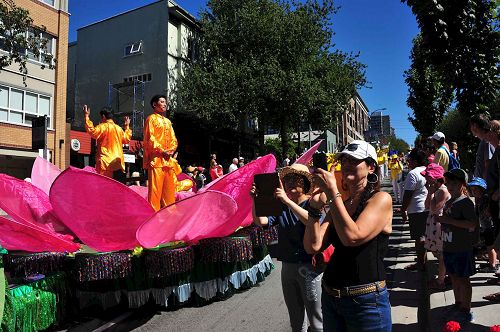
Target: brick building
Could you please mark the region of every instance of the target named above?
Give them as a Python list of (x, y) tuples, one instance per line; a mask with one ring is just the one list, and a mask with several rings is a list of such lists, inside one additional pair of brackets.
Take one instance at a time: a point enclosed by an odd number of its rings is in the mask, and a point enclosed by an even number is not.
[(61, 169), (66, 168), (69, 163), (69, 129), (66, 124), (67, 57), (68, 49), (69, 15), (67, 0), (15, 0), (16, 6), (27, 9), (36, 26), (46, 26), (44, 37), (48, 39), (48, 52), (52, 53), (56, 60), (55, 69), (40, 69), (43, 62), (43, 57), (36, 58), (28, 54), (26, 87), (23, 83), (23, 79), (16, 63), (0, 70), (0, 173), (6, 173), (21, 178), (30, 176), (31, 167), (36, 156), (40, 155), (40, 151), (34, 151), (31, 146), (32, 134), (31, 124), (33, 119), (39, 116), (47, 115), (49, 120), (48, 133), (48, 148), (51, 162)]

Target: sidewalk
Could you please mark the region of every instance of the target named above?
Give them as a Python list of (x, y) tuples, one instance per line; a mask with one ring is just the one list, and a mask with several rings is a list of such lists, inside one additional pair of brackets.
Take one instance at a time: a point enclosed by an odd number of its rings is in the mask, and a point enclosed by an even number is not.
[[(427, 281), (432, 279), (437, 272), (437, 260), (431, 253), (427, 254), (428, 261), (425, 272), (406, 271), (404, 267), (415, 262), (414, 240), (410, 240), (409, 224), (401, 219), (399, 212), (395, 211), (393, 219), (393, 232), (389, 240), (389, 249), (385, 261), (388, 285), (390, 290), (390, 300), (392, 308), (393, 332), (433, 331), (441, 332), (447, 321), (451, 320), (447, 315), (454, 301), (454, 296), (450, 287), (445, 291), (440, 292), (432, 291), (427, 288)], [(500, 286), (492, 286), (485, 282), (494, 275), (491, 273), (477, 273), (471, 279), (473, 287), (472, 292), (472, 310), (475, 316), (475, 323), (461, 324), (462, 332), (475, 331), (489, 331), (490, 327), (500, 323), (500, 304), (483, 299), (483, 296), (493, 293), (500, 292)], [(386, 180), (382, 182), (383, 191), (392, 192), (389, 182)], [(394, 205), (395, 210), (399, 210), (400, 205)], [(475, 263), (485, 263), (483, 260)]]
[[(475, 323), (461, 324), (463, 331), (488, 331), (491, 326), (500, 324), (500, 302), (494, 302), (483, 299), (483, 296), (493, 293), (500, 292), (500, 286), (494, 286), (487, 283), (488, 279), (492, 278), (493, 273), (477, 273), (471, 277), (472, 287), (472, 311), (475, 317)], [(446, 322), (450, 320), (446, 313), (454, 303), (454, 298), (453, 291), (450, 289), (443, 292), (435, 292), (429, 294), (430, 301), (429, 324), (431, 327), (438, 326), (442, 327)], [(436, 271), (437, 261), (433, 260), (427, 265), (431, 268), (428, 274), (431, 279), (432, 275), (432, 271)], [(441, 331), (441, 329), (434, 329), (431, 331)], [(484, 262), (485, 261), (478, 261), (475, 263)]]
[[(424, 273), (413, 271), (406, 271), (404, 267), (414, 263), (416, 257), (414, 247), (414, 241), (410, 240), (409, 224), (402, 221), (399, 212), (400, 205), (394, 204), (393, 230), (389, 240), (389, 248), (385, 261), (384, 259), (386, 269), (388, 286), (390, 293), (390, 299), (392, 310), (393, 332), (408, 332), (425, 331), (425, 327), (428, 320), (426, 315), (429, 307), (427, 294), (424, 291), (423, 285), (425, 284), (426, 277)], [(388, 179), (382, 180), (382, 190), (392, 194), (392, 187)]]
[(414, 249), (414, 241), (410, 240), (409, 224), (404, 222), (396, 211), (393, 220), (393, 231), (389, 240), (389, 250), (385, 260), (387, 276), (388, 286), (390, 290), (390, 299), (392, 310), (393, 332), (407, 332), (420, 331), (424, 331), (427, 324), (428, 298), (424, 288), (426, 277), (425, 273), (414, 271), (406, 271), (404, 267), (414, 263), (416, 257)]

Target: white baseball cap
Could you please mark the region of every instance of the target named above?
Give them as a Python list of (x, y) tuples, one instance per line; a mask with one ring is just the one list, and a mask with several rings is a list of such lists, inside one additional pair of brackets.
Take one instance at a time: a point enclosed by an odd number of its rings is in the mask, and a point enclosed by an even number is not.
[(377, 154), (375, 148), (370, 144), (364, 141), (360, 140), (355, 140), (350, 143), (344, 147), (342, 151), (336, 155), (336, 160), (344, 155), (348, 155), (354, 158), (359, 160), (363, 160), (369, 158), (373, 159), (373, 161), (377, 161)]
[(445, 137), (444, 133), (440, 132), (437, 132), (429, 138), (439, 141), (443, 139), (445, 139)]

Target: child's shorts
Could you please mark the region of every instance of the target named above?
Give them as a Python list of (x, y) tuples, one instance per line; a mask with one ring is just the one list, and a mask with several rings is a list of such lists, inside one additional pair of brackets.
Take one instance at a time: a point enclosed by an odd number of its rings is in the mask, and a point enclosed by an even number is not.
[(445, 266), (448, 273), (458, 277), (470, 277), (476, 273), (475, 268), (475, 262), (473, 250), (465, 252), (443, 252)]

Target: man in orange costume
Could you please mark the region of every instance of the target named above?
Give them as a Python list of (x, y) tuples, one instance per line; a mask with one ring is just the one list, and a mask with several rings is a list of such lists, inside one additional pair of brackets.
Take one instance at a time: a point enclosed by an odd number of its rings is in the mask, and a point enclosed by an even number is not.
[(144, 153), (143, 164), (148, 173), (148, 200), (156, 212), (162, 207), (166, 206), (175, 202), (176, 180), (175, 168), (176, 162), (172, 156), (177, 148), (178, 144), (171, 122), (168, 118), (164, 116), (167, 109), (168, 104), (166, 96), (162, 95), (155, 95), (151, 100), (151, 105), (154, 112), (145, 120), (144, 135)]
[(124, 121), (125, 131), (112, 120), (112, 109), (105, 107), (100, 111), (101, 119), (101, 123), (94, 127), (93, 123), (90, 119), (90, 108), (85, 104), (83, 108), (85, 116), (85, 127), (90, 136), (97, 141), (96, 164), (96, 169), (97, 173), (114, 179), (124, 183), (125, 163), (122, 145), (130, 142), (132, 133), (129, 127), (130, 122), (130, 118), (126, 116)]

